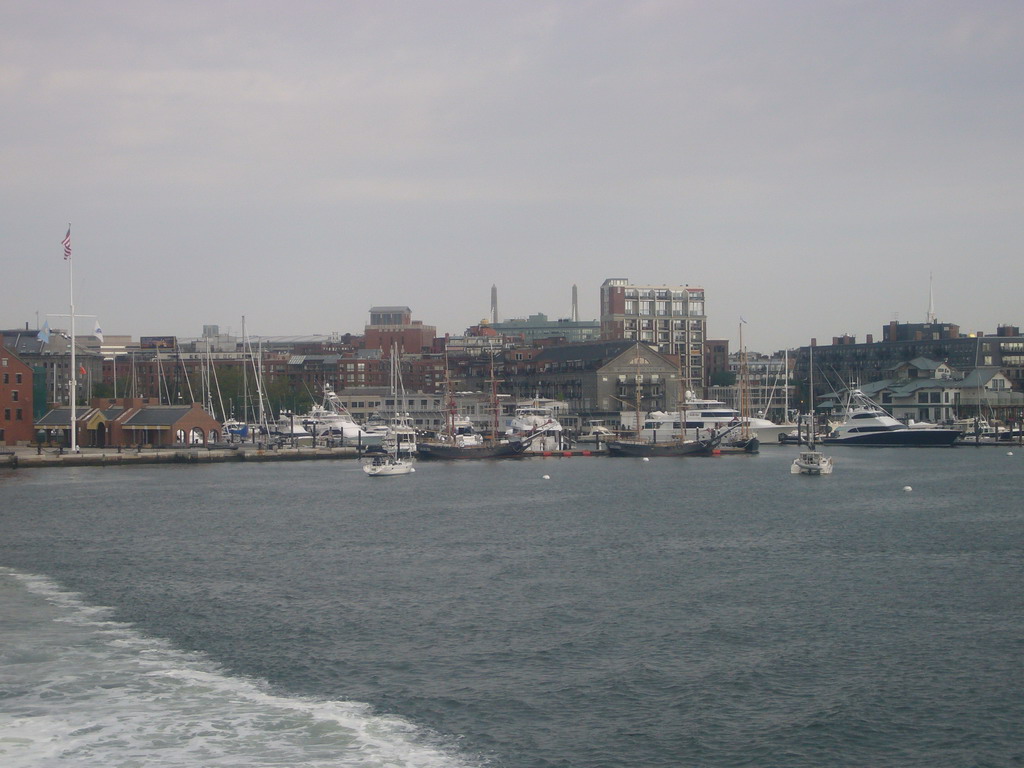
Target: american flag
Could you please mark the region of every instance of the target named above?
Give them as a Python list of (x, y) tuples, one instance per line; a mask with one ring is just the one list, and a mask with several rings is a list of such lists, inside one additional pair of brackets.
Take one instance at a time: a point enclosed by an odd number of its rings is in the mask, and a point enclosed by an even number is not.
[(64, 249), (64, 260), (70, 260), (72, 251), (71, 246), (71, 230), (69, 225), (66, 235), (62, 242)]

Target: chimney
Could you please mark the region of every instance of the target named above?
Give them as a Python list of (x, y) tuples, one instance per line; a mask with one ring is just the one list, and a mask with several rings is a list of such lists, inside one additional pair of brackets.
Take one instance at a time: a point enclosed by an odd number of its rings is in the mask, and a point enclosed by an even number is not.
[(571, 318), (571, 322), (578, 322), (578, 293), (577, 284), (572, 284)]

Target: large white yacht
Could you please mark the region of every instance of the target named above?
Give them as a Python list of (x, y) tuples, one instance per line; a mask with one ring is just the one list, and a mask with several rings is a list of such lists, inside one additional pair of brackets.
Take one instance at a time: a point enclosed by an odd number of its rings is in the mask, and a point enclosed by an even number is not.
[(903, 446), (951, 446), (962, 435), (958, 429), (933, 427), (923, 428), (912, 428), (894, 418), (880, 406), (859, 390), (854, 389), (848, 392), (843, 413), (843, 420), (821, 441), (828, 445)]
[[(766, 441), (775, 442), (778, 438), (778, 434), (787, 432), (792, 429), (791, 425), (778, 425), (766, 419), (755, 417), (741, 417), (739, 411), (718, 400), (688, 398), (685, 407), (685, 426), (687, 438), (695, 437), (695, 432), (700, 432), (701, 436), (738, 424), (744, 424), (755, 433), (762, 443)], [(641, 433), (641, 439), (658, 441), (674, 439), (678, 437), (681, 426), (679, 411), (671, 412), (658, 411), (649, 413), (645, 419)]]

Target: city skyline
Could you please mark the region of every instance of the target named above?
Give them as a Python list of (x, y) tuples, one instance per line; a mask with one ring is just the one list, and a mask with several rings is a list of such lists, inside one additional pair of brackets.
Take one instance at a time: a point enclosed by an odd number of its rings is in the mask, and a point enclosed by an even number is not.
[(848, 334), (863, 340), (890, 321), (925, 322), (932, 285), (936, 317), (971, 333), (1019, 323), (1020, 258), (1024, 109), (1024, 7), (1005, 1), (941, 5), (914, 2), (666, 3), (417, 4), (257, 2), (98, 4), (7, 3), (0, 12), (0, 102), (4, 131), (0, 210), (3, 326), (16, 327), (68, 311), (67, 268), (61, 241), (71, 222), (76, 311), (98, 316), (106, 332), (195, 337), (205, 323), (265, 336), (362, 331), (370, 305), (408, 305), (418, 319), (454, 335), (490, 316), (490, 286), (498, 286), (501, 318), (569, 317), (571, 285), (578, 285), (580, 320), (599, 319), (599, 287), (606, 278), (625, 278), (635, 284), (698, 285), (707, 291), (708, 336), (736, 341), (741, 316), (745, 346), (767, 352)]

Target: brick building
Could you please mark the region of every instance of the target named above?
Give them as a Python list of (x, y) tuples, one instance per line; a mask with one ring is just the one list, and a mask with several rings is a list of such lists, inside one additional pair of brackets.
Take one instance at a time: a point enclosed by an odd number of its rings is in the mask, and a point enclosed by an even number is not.
[(34, 440), (33, 417), (33, 378), (32, 369), (11, 352), (7, 347), (0, 345), (0, 445), (9, 445), (26, 444)]

